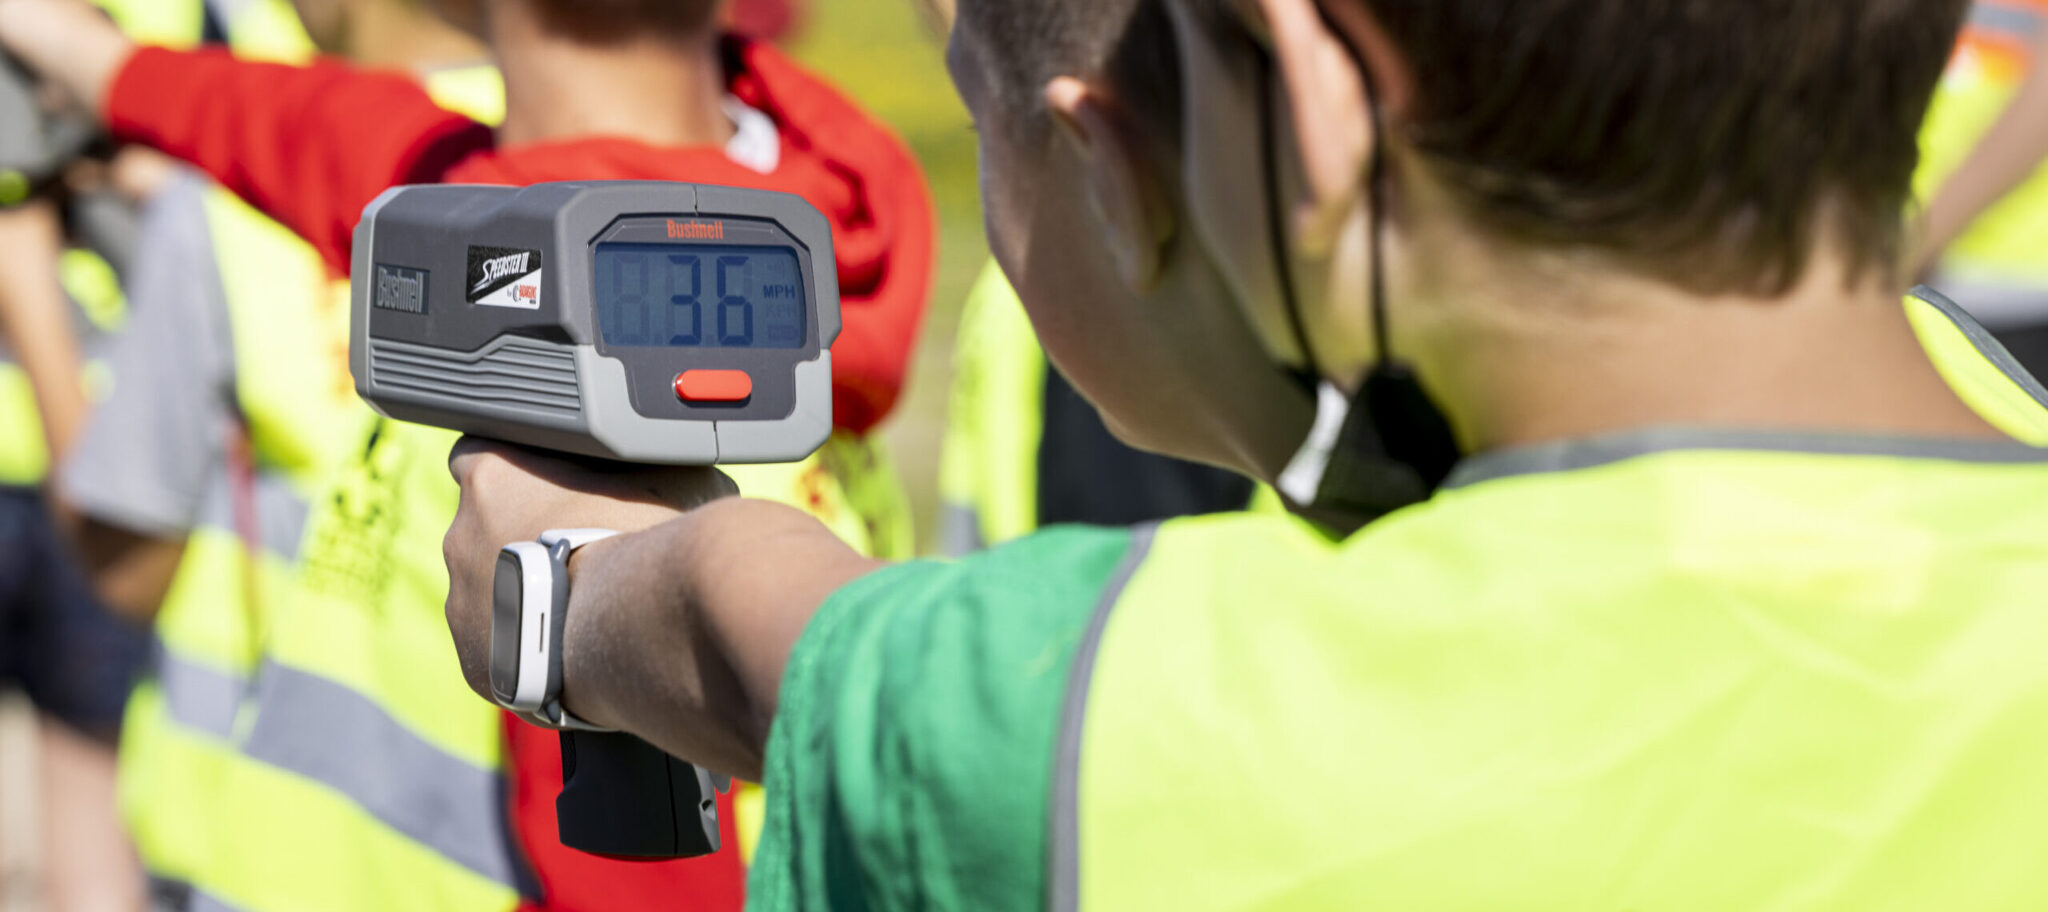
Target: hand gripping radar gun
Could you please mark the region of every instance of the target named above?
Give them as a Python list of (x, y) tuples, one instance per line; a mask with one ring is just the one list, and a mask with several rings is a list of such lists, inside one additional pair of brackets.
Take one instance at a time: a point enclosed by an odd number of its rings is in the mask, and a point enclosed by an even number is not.
[[(576, 182), (525, 187), (427, 186), (393, 188), (368, 205), (354, 237), (351, 366), (360, 396), (388, 417), (561, 452), (635, 463), (690, 465), (799, 461), (821, 446), (831, 432), (830, 345), (839, 333), (838, 286), (829, 223), (813, 208), (792, 194), (657, 182)], [(560, 640), (569, 552), (604, 533), (565, 531), (507, 547), (500, 558), (494, 597), (491, 681), (498, 702), (537, 724), (561, 730), (565, 787), (558, 801), (560, 837), (570, 847), (614, 857), (684, 857), (717, 851), (719, 840), (712, 777), (627, 734), (591, 730), (560, 707)]]

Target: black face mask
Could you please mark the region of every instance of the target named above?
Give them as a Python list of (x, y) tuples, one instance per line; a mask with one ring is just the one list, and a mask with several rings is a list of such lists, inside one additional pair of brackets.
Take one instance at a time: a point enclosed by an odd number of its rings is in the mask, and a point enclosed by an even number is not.
[[(1368, 170), (1370, 314), (1378, 358), (1358, 392), (1349, 395), (1328, 381), (1318, 364), (1306, 330), (1291, 274), (1281, 206), (1276, 111), (1272, 92), (1265, 93), (1262, 109), (1265, 144), (1265, 176), (1271, 244), (1289, 321), (1306, 364), (1306, 375), (1297, 378), (1318, 399), (1317, 420), (1306, 441), (1277, 481), (1279, 489), (1297, 513), (1347, 534), (1382, 516), (1430, 498), (1462, 456), (1447, 418), (1431, 399), (1410, 365), (1395, 356), (1390, 346), (1381, 238), (1384, 130), (1368, 68), (1360, 61), (1374, 137)], [(1266, 85), (1274, 85), (1269, 65)]]

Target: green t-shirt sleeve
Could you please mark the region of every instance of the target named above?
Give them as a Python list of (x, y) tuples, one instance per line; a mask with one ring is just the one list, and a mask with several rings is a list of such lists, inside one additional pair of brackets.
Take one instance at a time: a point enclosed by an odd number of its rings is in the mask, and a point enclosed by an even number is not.
[(1045, 532), (953, 564), (906, 563), (845, 586), (822, 606), (793, 650), (766, 756), (767, 819), (749, 883), (750, 908), (771, 910), (966, 909), (988, 912), (1044, 907), (1049, 794), (1070, 667), (1100, 599), (1133, 540), (1129, 531), (1073, 528)]

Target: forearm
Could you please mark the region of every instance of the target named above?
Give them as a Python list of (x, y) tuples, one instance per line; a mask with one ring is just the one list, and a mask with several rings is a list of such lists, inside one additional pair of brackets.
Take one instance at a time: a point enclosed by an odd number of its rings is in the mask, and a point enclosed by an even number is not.
[(13, 210), (0, 211), (0, 337), (8, 342), (33, 389), (52, 463), (60, 462), (84, 422), (89, 407), (83, 388), (83, 360), (71, 318), (71, 307), (64, 293), (56, 265), (62, 250), (61, 227), (53, 204), (39, 200)]
[(102, 110), (107, 91), (126, 58), (134, 51), (134, 45), (99, 9), (78, 0), (0, 0), (0, 47), (17, 58), (40, 77), (56, 85), (70, 101), (95, 114)]
[(433, 180), (454, 161), (491, 142), (487, 128), (438, 107), (416, 81), (400, 73), (362, 72), (330, 60), (297, 67), (243, 60), (218, 47), (186, 51), (135, 47), (99, 11), (80, 0), (0, 0), (0, 44), (95, 115), (118, 140), (151, 146), (194, 165), (314, 245), (329, 265), (345, 272), (352, 229), (364, 205), (390, 185)]
[(572, 600), (564, 636), (564, 698), (571, 710), (588, 719), (634, 732), (676, 755), (723, 773), (758, 781), (781, 678), (792, 647), (819, 606), (839, 587), (882, 566), (859, 556), (814, 519), (794, 509), (767, 502), (734, 499), (718, 502), (646, 531), (589, 546), (572, 563)]

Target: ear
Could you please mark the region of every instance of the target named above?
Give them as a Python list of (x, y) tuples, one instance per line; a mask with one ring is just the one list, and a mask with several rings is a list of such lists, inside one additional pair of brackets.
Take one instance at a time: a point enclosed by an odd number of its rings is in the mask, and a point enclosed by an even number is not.
[(1123, 280), (1134, 291), (1147, 294), (1157, 286), (1164, 263), (1165, 249), (1173, 233), (1173, 221), (1155, 163), (1149, 160), (1121, 106), (1080, 79), (1063, 76), (1049, 82), (1043, 95), (1062, 140), (1070, 145), (1080, 161), (1088, 195)]
[[(1362, 4), (1335, 4), (1351, 15), (1338, 25), (1345, 33), (1342, 38), (1322, 16), (1314, 0), (1259, 0), (1283, 83), (1308, 197), (1297, 210), (1294, 236), (1305, 252), (1313, 256), (1327, 255), (1364, 192), (1372, 145), (1382, 139), (1374, 134), (1367, 104), (1378, 104), (1383, 121), (1403, 113), (1414, 91), (1410, 72)], [(1361, 66), (1370, 66), (1371, 83), (1378, 97), (1368, 98), (1368, 74)]]

